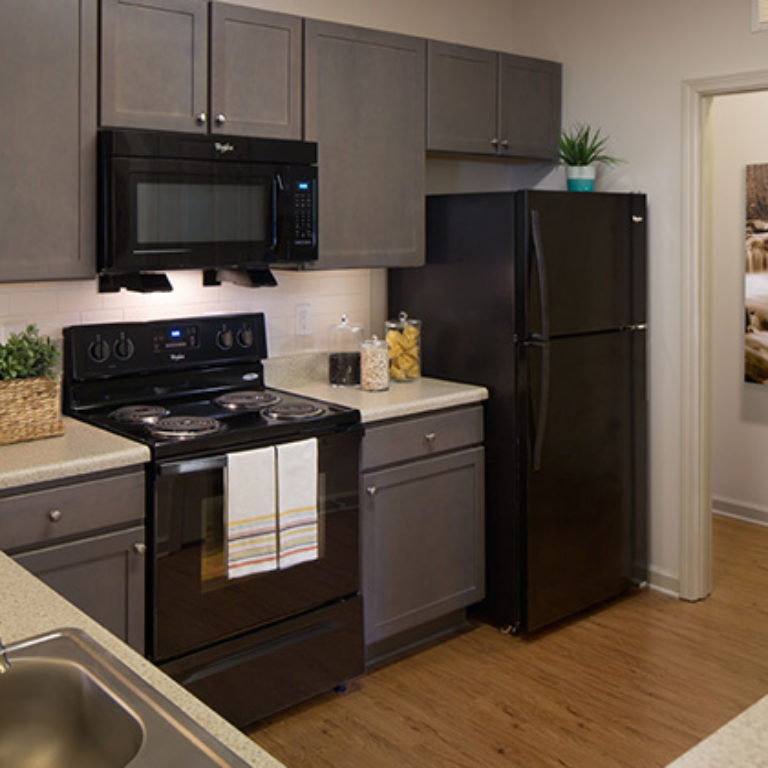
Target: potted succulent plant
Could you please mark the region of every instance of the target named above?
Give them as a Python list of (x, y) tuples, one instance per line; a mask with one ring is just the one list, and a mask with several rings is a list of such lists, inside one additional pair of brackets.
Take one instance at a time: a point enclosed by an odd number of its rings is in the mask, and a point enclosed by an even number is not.
[(600, 127), (594, 130), (588, 125), (578, 124), (560, 134), (559, 141), (559, 150), (558, 157), (566, 166), (567, 189), (571, 191), (593, 191), (596, 172), (596, 162), (611, 165), (620, 162), (618, 158), (609, 155), (605, 152), (608, 137), (602, 137)]
[(60, 383), (54, 370), (59, 358), (59, 351), (49, 338), (40, 336), (36, 325), (32, 324), (27, 326), (23, 333), (11, 334), (5, 344), (0, 344), (0, 445), (63, 434), (60, 404)]

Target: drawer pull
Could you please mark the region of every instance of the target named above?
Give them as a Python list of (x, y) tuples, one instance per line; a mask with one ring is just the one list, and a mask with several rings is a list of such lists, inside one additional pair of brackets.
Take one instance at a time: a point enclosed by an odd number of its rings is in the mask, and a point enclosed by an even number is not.
[(140, 555), (145, 554), (147, 549), (146, 544), (141, 542), (133, 543), (133, 548), (135, 552)]
[(62, 515), (61, 511), (57, 509), (53, 509), (48, 512), (48, 517), (51, 522), (57, 522), (61, 519)]
[(366, 492), (369, 496), (374, 497), (378, 492), (378, 488), (375, 486), (370, 486), (366, 488)]
[(426, 442), (431, 444), (435, 442), (436, 438), (436, 433), (432, 432), (427, 432), (424, 436)]

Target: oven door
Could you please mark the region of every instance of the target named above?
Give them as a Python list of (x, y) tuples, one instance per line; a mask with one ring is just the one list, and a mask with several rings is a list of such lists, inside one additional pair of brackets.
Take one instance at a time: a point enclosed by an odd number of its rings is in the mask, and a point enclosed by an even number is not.
[(158, 463), (155, 474), (150, 597), (151, 608), (150, 657), (159, 662), (187, 653), (359, 592), (358, 517), (358, 472), (360, 429), (356, 427), (351, 430), (318, 437), (318, 559), (283, 569), (232, 579), (227, 576), (224, 521), (225, 509), (224, 471), (227, 456)]
[(130, 272), (146, 269), (205, 268), (262, 265), (279, 260), (283, 246), (279, 212), (280, 188), (284, 183), (280, 166), (263, 163), (218, 162), (211, 160), (192, 160), (129, 158), (111, 158), (103, 182), (99, 266), (101, 272)]

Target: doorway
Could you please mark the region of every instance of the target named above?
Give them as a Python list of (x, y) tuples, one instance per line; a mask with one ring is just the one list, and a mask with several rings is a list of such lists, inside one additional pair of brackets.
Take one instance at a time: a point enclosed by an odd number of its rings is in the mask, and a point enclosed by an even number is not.
[(682, 373), (681, 377), (682, 443), (680, 597), (690, 600), (702, 599), (710, 593), (712, 564), (711, 545), (711, 467), (712, 445), (711, 391), (712, 337), (712, 295), (713, 247), (711, 227), (713, 202), (711, 169), (705, 160), (713, 138), (710, 117), (714, 99), (721, 96), (768, 90), (768, 72), (761, 71), (712, 79), (687, 81), (683, 85), (684, 128), (683, 134), (682, 267)]

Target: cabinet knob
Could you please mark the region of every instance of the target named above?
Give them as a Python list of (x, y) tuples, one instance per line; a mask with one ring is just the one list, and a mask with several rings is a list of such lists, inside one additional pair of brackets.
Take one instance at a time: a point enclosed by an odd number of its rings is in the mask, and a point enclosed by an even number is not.
[(435, 442), (436, 438), (436, 433), (432, 432), (427, 432), (424, 436), (425, 441), (430, 444)]
[(62, 515), (61, 511), (57, 509), (53, 509), (48, 512), (48, 517), (51, 522), (57, 522), (61, 519)]
[(495, 137), (491, 139), (490, 142), (494, 147), (498, 146), (499, 142), (499, 139)]
[(145, 543), (141, 542), (133, 543), (133, 548), (136, 554), (142, 555), (146, 553), (147, 548)]
[(366, 492), (369, 496), (374, 497), (378, 492), (378, 488), (375, 486), (370, 486), (366, 488)]
[(216, 124), (220, 126), (225, 124), (227, 119), (225, 115), (220, 113), (216, 116), (215, 120)]
[(503, 139), (500, 143), (502, 148), (508, 148), (509, 144), (509, 142), (507, 139)]
[(207, 114), (204, 112), (200, 112), (196, 117), (196, 122), (201, 125), (205, 124), (207, 120)]

